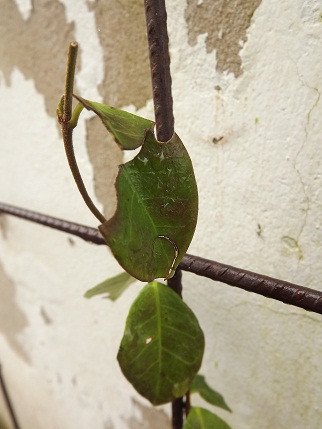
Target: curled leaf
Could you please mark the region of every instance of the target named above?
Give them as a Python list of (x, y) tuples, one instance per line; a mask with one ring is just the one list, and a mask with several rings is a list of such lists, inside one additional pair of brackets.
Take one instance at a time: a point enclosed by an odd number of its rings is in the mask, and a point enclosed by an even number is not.
[(190, 384), (200, 367), (204, 350), (204, 335), (195, 316), (189, 307), (180, 299), (178, 295), (167, 286), (157, 282), (150, 282), (141, 292), (131, 307), (126, 323), (126, 327), (117, 358), (123, 373), (128, 380), (140, 394), (149, 400), (153, 405), (157, 405), (169, 402), (185, 394), (189, 388)]
[(122, 110), (103, 104), (87, 100), (75, 95), (73, 96), (88, 110), (95, 112), (101, 119), (106, 128), (114, 137), (118, 145), (123, 149), (129, 149), (127, 150), (135, 149), (142, 145), (146, 129), (150, 128), (154, 123), (154, 122)]

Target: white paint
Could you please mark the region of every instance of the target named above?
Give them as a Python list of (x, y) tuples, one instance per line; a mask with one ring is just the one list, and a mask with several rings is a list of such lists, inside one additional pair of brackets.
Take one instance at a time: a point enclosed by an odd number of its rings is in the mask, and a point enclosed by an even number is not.
[[(319, 1), (292, 1), (264, 0), (254, 15), (248, 38), (241, 51), (244, 73), (237, 79), (231, 74), (215, 72), (216, 53), (207, 54), (204, 34), (192, 48), (187, 42), (187, 27), (184, 18), (185, 0), (167, 2), (171, 49), (174, 103), (177, 132), (190, 152), (199, 186), (200, 210), (198, 228), (189, 252), (315, 288), (320, 289), (322, 246), (321, 106), (321, 5)], [(127, 419), (139, 414), (132, 401), (133, 397), (147, 405), (124, 379), (115, 358), (129, 307), (139, 289), (134, 285), (115, 303), (99, 299), (85, 300), (82, 296), (86, 289), (119, 272), (120, 268), (106, 249), (84, 243), (76, 238), (74, 248), (68, 244), (66, 235), (16, 219), (8, 218), (8, 240), (0, 240), (0, 259), (8, 274), (16, 283), (16, 302), (28, 319), (30, 325), (17, 338), (30, 358), (30, 366), (11, 350), (4, 336), (0, 335), (0, 353), (19, 413), (23, 417), (22, 426), (36, 429), (107, 428), (128, 429)], [(319, 316), (189, 274), (184, 274), (184, 298), (197, 315), (205, 332), (207, 344), (202, 373), (207, 375), (209, 383), (222, 393), (233, 410), (233, 414), (217, 411), (234, 428), (319, 429), (321, 420), (322, 383), (317, 375), (322, 372), (320, 321)], [(8, 87), (0, 80), (1, 142), (0, 171), (0, 200), (94, 226), (96, 222), (81, 201), (69, 172), (55, 121), (46, 115), (42, 96), (38, 94), (32, 81), (26, 81), (19, 70), (12, 73), (12, 86)], [(76, 20), (77, 38), (81, 45), (82, 65), (77, 82), (81, 95), (99, 100), (97, 88), (103, 77), (102, 51), (99, 46), (94, 19), (85, 2), (64, 1), (69, 21)], [(87, 185), (91, 188), (92, 174), (85, 148), (84, 126), (82, 119), (76, 131), (78, 157)], [(151, 101), (137, 113), (153, 118), (153, 106)], [(43, 307), (54, 322), (46, 326), (39, 310)], [(193, 402), (205, 406), (204, 402), (193, 395)], [(212, 140), (222, 138), (216, 145)]]
[(18, 8), (20, 13), (24, 20), (27, 20), (30, 16), (32, 9), (32, 0), (14, 0)]

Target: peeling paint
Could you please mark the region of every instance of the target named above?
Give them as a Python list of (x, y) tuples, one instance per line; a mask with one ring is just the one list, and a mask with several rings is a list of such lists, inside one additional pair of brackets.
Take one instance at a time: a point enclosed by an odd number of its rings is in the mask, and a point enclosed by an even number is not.
[(37, 90), (44, 95), (46, 108), (49, 115), (55, 117), (58, 101), (62, 93), (63, 84), (65, 80), (65, 61), (68, 44), (74, 37), (74, 24), (67, 24), (64, 7), (58, 0), (34, 0), (32, 10), (28, 19), (24, 20), (15, 2), (11, 0), (2, 0), (1, 4), (0, 25), (0, 69), (3, 73), (7, 85), (11, 85), (11, 72), (17, 66), (27, 79), (33, 79)]
[(116, 107), (119, 107), (132, 104), (139, 108), (143, 107), (152, 96), (145, 20), (144, 3), (139, 0), (122, 0), (109, 2), (98, 0), (93, 4), (89, 4), (89, 8), (94, 11), (97, 24), (98, 33), (104, 52), (104, 62), (106, 65), (105, 76), (100, 91), (106, 103)]
[(243, 45), (247, 40), (247, 30), (251, 23), (252, 16), (260, 4), (262, 0), (236, 0), (232, 1), (222, 0), (205, 0), (201, 3), (196, 0), (187, 0), (187, 7), (184, 15), (188, 25), (188, 40), (190, 45), (195, 45), (199, 35), (207, 33), (206, 44), (207, 53), (209, 53), (216, 49), (217, 59), (217, 70), (220, 72), (231, 72), (237, 77), (242, 74), (242, 62), (239, 53)]
[[(116, 2), (106, 2), (99, 0), (88, 4), (90, 10), (94, 11), (98, 34), (104, 53), (105, 75), (99, 90), (105, 103), (118, 107), (129, 105), (135, 105), (137, 109), (143, 107), (152, 96), (147, 41), (146, 37), (144, 4), (138, 0), (124, 0)], [(87, 122), (87, 149), (93, 169), (94, 190), (97, 198), (103, 205), (105, 217), (109, 218), (113, 215), (116, 205), (116, 199), (114, 183), (117, 172), (117, 166), (122, 163), (122, 152), (97, 119), (92, 119)]]
[(29, 17), (31, 13), (32, 9), (32, 0), (14, 0), (19, 9), (20, 12), (23, 19), (27, 20)]
[(22, 358), (29, 363), (30, 361), (29, 357), (21, 345), (17, 337), (28, 325), (28, 321), (24, 314), (15, 301), (16, 287), (14, 282), (7, 274), (1, 263), (0, 264), (0, 331), (5, 337), (10, 345), (19, 355)]

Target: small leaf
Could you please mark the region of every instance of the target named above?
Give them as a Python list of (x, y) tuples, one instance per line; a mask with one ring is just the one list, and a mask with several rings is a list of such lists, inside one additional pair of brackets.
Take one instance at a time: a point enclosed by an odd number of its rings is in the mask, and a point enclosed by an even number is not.
[(231, 410), (224, 400), (223, 396), (219, 393), (215, 391), (209, 386), (205, 380), (204, 376), (198, 374), (193, 381), (190, 388), (190, 393), (199, 393), (201, 397), (209, 403), (216, 406), (231, 412)]
[(84, 297), (89, 298), (101, 294), (107, 294), (106, 298), (115, 301), (130, 285), (137, 280), (128, 274), (128, 273), (124, 272), (106, 280), (94, 287), (88, 290), (84, 295)]
[(126, 323), (126, 327), (117, 358), (123, 373), (128, 380), (140, 394), (146, 398), (154, 405), (158, 405), (172, 401), (176, 398), (184, 395), (189, 388), (191, 382), (200, 367), (204, 350), (204, 335), (194, 314), (178, 295), (167, 286), (157, 282), (150, 282), (141, 292), (131, 307)]
[(151, 281), (157, 278), (167, 278), (171, 275), (186, 252), (192, 239), (196, 227), (198, 208), (198, 193), (195, 178), (191, 161), (185, 148), (177, 134), (168, 143), (159, 143), (150, 129), (146, 135), (141, 151), (134, 159), (121, 166), (116, 182), (118, 205), (114, 216), (99, 227), (102, 234), (114, 255), (124, 270), (141, 281)]
[(211, 412), (203, 408), (193, 407), (190, 411), (187, 419), (184, 425), (183, 429), (231, 429), (229, 425), (223, 420), (219, 417)]
[(78, 96), (74, 97), (88, 110), (95, 112), (101, 119), (106, 128), (111, 132), (115, 139), (122, 149), (135, 149), (142, 145), (144, 139), (145, 131), (153, 126), (154, 122), (130, 113), (107, 105), (83, 99)]

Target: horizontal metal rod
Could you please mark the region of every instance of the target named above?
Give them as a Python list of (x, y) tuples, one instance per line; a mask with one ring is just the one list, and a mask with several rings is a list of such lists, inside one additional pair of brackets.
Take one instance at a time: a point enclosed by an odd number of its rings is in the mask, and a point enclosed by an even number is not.
[(41, 213), (3, 203), (0, 203), (0, 213), (8, 214), (20, 218), (58, 230), (64, 232), (80, 237), (86, 241), (91, 242), (96, 244), (107, 245), (100, 233), (98, 229), (89, 227), (83, 225), (58, 218), (42, 214)]
[[(186, 254), (179, 265), (180, 269), (230, 285), (251, 292), (259, 294), (272, 299), (316, 313), (322, 314), (322, 292), (281, 280), (273, 278), (256, 273), (192, 255)], [(57, 218), (7, 204), (0, 203), (0, 213), (11, 215), (56, 229), (79, 237), (87, 241), (97, 244), (106, 244), (104, 240), (97, 229)]]

